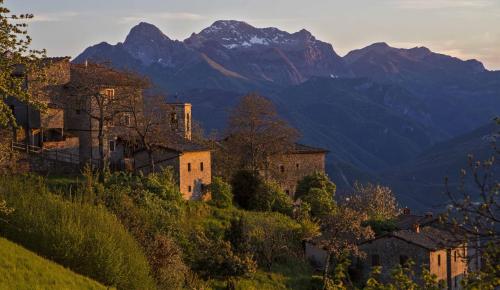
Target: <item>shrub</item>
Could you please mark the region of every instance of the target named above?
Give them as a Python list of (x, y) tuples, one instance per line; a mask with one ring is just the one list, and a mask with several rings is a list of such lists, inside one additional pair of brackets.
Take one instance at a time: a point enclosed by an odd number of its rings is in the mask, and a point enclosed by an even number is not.
[(291, 198), (281, 189), (279, 185), (274, 182), (269, 181), (267, 182), (261, 182), (256, 192), (256, 194), (251, 197), (249, 206), (251, 210), (264, 211), (274, 211), (282, 213), (288, 215), (292, 215), (293, 206), (293, 202)]
[(50, 193), (41, 178), (27, 177), (11, 177), (1, 176), (0, 181), (0, 197), (5, 199), (15, 210), (8, 218), (8, 223), (2, 222), (1, 232), (6, 237), (76, 272), (92, 278), (105, 284), (123, 289), (154, 289), (154, 283), (149, 274), (149, 269), (146, 258), (135, 241), (129, 234), (115, 216), (109, 214), (105, 208), (88, 204), (72, 203)]
[(295, 198), (298, 199), (307, 194), (312, 188), (316, 188), (324, 190), (330, 194), (333, 199), (336, 189), (336, 185), (330, 181), (329, 177), (324, 173), (320, 172), (316, 172), (312, 174), (307, 176), (306, 176), (298, 182), (295, 195)]
[(311, 188), (308, 193), (302, 196), (303, 201), (310, 205), (311, 210), (310, 211), (310, 215), (313, 217), (321, 218), (333, 213), (335, 209), (336, 204), (331, 193), (324, 189), (316, 188)]
[(301, 255), (301, 243), (304, 237), (301, 225), (290, 218), (284, 215), (277, 213), (265, 213), (247, 212), (242, 215), (240, 222), (233, 222), (231, 232), (230, 238), (235, 248), (238, 252), (248, 252), (254, 254), (260, 267), (261, 266), (270, 269), (275, 262), (287, 260), (292, 257), (296, 257)]
[(225, 182), (219, 177), (214, 177), (212, 181), (211, 188), (211, 197), (210, 204), (220, 208), (227, 208), (232, 206), (233, 196), (231, 185)]

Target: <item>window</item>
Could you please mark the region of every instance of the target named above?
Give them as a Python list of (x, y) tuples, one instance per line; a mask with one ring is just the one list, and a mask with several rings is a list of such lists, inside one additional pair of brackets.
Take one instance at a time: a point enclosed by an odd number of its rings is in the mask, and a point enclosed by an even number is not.
[(280, 165), (280, 172), (283, 173), (285, 172), (285, 168), (284, 165)]
[(15, 114), (15, 106), (14, 105), (10, 105), (9, 107), (11, 111), (12, 114)]
[(188, 187), (188, 192), (192, 192), (192, 188), (190, 184)]
[(372, 266), (380, 266), (380, 259), (379, 255), (374, 254), (374, 255), (371, 256), (371, 262)]
[(177, 113), (175, 112), (171, 112), (170, 114), (170, 118), (171, 128), (174, 129), (178, 129), (178, 120)]
[(457, 262), (457, 252), (455, 249), (454, 254), (454, 262)]
[(115, 140), (110, 140), (109, 143), (109, 150), (110, 152), (114, 152), (116, 148), (116, 144)]
[(114, 97), (115, 95), (115, 90), (113, 89), (105, 89), (104, 91), (104, 95), (108, 97)]
[(298, 163), (296, 163), (296, 169), (299, 169), (300, 168), (300, 164)]
[(129, 126), (130, 124), (130, 115), (128, 114), (124, 114), (121, 119), (120, 123), (122, 124), (120, 125)]
[(188, 170), (189, 173), (191, 170), (191, 163), (189, 163), (187, 164)]
[(439, 253), (437, 257), (438, 261), (438, 266), (441, 266), (441, 256)]
[(204, 164), (202, 161), (200, 164), (200, 171), (203, 171), (204, 169)]
[(80, 109), (76, 109), (75, 112), (78, 116), (79, 115), (81, 114), (81, 110)]
[(408, 260), (409, 260), (408, 256), (402, 255), (400, 257), (400, 265), (404, 268), (406, 268), (408, 265)]
[(285, 190), (286, 194), (289, 195), (290, 195), (290, 190)]

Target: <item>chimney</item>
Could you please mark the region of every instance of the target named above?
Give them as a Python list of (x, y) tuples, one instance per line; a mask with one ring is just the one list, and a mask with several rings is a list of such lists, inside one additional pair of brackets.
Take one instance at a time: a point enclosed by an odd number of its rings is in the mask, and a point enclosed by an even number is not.
[(413, 231), (417, 233), (421, 232), (420, 231), (420, 225), (418, 223), (414, 223), (416, 224), (413, 224)]
[(411, 210), (408, 208), (406, 206), (403, 210), (403, 215), (410, 215), (411, 214)]

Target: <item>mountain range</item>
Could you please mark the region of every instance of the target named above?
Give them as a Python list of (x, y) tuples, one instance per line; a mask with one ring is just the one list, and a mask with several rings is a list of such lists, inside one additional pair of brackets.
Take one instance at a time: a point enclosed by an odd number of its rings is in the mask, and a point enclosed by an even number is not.
[[(421, 154), (451, 139), (467, 133), (483, 126), (500, 113), (500, 71), (489, 71), (477, 60), (464, 60), (433, 52), (424, 47), (407, 49), (395, 48), (383, 42), (352, 51), (342, 57), (337, 54), (332, 45), (317, 39), (306, 29), (291, 33), (274, 28), (257, 28), (241, 21), (221, 20), (182, 41), (171, 39), (152, 24), (141, 23), (133, 27), (123, 43), (112, 45), (105, 42), (89, 47), (72, 61), (78, 63), (86, 61), (107, 62), (116, 67), (134, 70), (151, 78), (159, 92), (193, 103), (193, 114), (202, 124), (206, 131), (221, 130), (225, 126), (228, 110), (247, 92), (257, 92), (271, 99), (285, 118), (302, 132), (302, 141), (329, 149), (328, 172), (335, 180), (340, 190), (348, 190), (355, 180), (374, 181), (397, 186), (397, 192), (408, 206), (423, 208), (430, 206), (420, 198), (410, 198), (408, 194), (418, 196), (430, 194), (427, 188), (418, 187), (410, 193), (405, 191), (405, 179), (390, 171), (411, 172)], [(465, 157), (468, 149), (462, 148)]]

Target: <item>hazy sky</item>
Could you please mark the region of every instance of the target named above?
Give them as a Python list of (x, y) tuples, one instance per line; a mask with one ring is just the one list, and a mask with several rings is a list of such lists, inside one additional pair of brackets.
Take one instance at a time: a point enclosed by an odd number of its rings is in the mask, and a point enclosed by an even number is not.
[(34, 13), (36, 17), (30, 24), (30, 31), (36, 48), (47, 48), (50, 56), (67, 55), (74, 57), (89, 46), (104, 41), (114, 44), (124, 40), (131, 27), (143, 20), (156, 25), (167, 35), (172, 38), (182, 40), (186, 38), (193, 32), (197, 32), (220, 19), (231, 19), (242, 20), (258, 27), (274, 26), (290, 32), (294, 32), (304, 28), (310, 31), (319, 39), (332, 43), (338, 54), (344, 55), (350, 50), (363, 47), (374, 42), (384, 41), (395, 47), (404, 47), (425, 46), (434, 51), (448, 54), (465, 59), (476, 58), (483, 62), (488, 69), (500, 69), (500, 0), (310, 0), (101, 0), (6, 0), (5, 5), (15, 13), (24, 12)]

